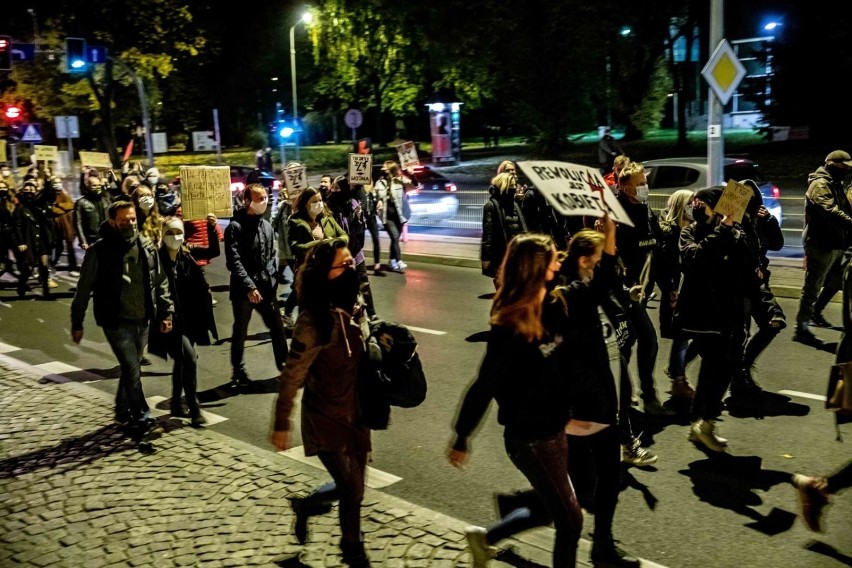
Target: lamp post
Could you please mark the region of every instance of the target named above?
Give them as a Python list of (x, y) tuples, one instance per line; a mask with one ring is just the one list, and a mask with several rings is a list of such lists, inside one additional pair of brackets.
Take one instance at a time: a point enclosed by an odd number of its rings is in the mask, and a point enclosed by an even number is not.
[(291, 70), (292, 93), (293, 105), (293, 125), (295, 130), (296, 152), (296, 159), (300, 160), (299, 149), (299, 142), (300, 130), (298, 126), (297, 88), (296, 71), (295, 31), (296, 26), (300, 23), (309, 24), (313, 19), (313, 15), (309, 12), (305, 12), (301, 17), (289, 30)]

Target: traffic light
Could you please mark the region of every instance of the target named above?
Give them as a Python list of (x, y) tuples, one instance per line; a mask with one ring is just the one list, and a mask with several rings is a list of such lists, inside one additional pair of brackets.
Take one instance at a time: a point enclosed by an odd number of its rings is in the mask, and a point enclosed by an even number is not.
[(88, 67), (87, 52), (87, 47), (86, 40), (82, 38), (75, 38), (69, 37), (65, 39), (66, 47), (66, 70), (71, 73), (79, 73), (87, 71)]
[(23, 118), (23, 112), (21, 108), (15, 105), (5, 105), (3, 108), (3, 115), (8, 126), (7, 131), (7, 140), (12, 143), (20, 141), (22, 135), (21, 128), (21, 122)]
[(9, 36), (0, 36), (0, 71), (9, 71), (12, 67), (12, 38)]

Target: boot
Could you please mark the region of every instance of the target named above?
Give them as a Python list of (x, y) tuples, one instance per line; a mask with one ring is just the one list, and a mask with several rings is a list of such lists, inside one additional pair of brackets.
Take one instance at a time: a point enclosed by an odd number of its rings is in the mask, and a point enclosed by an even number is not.
[(341, 541), (340, 545), (343, 563), (353, 568), (369, 568), (371, 565), (365, 550), (363, 542), (348, 543)]
[(611, 535), (602, 538), (594, 537), (590, 558), (593, 566), (597, 568), (623, 568), (640, 567), (640, 559), (630, 556), (627, 552), (616, 545)]
[(752, 370), (752, 366), (744, 367), (734, 374), (730, 388), (732, 397), (748, 397), (760, 394), (762, 390), (753, 377)]

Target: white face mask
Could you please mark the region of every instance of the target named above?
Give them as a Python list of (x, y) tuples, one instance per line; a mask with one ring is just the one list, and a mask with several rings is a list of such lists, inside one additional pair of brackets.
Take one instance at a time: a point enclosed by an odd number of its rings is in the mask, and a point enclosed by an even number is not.
[(175, 235), (165, 235), (163, 238), (163, 242), (167, 248), (173, 251), (178, 250), (184, 242), (184, 234), (177, 234)]
[(140, 209), (146, 213), (151, 210), (153, 206), (155, 201), (153, 196), (143, 196), (138, 199)]
[(316, 216), (323, 212), (323, 203), (322, 201), (318, 201), (313, 203), (310, 205), (310, 212), (315, 216)]
[(646, 185), (641, 185), (636, 187), (636, 195), (637, 199), (641, 202), (646, 202), (648, 198), (649, 194), (649, 187)]
[(257, 202), (252, 202), (249, 206), (249, 211), (256, 215), (262, 215), (266, 211), (267, 207), (267, 201), (265, 198), (263, 201)]

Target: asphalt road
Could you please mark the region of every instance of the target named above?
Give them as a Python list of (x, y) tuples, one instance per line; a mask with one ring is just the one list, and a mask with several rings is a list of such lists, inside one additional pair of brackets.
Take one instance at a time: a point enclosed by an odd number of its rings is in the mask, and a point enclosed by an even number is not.
[[(667, 566), (835, 566), (852, 561), (852, 502), (841, 497), (828, 512), (828, 532), (814, 551), (808, 549), (811, 536), (796, 519), (797, 505), (788, 474), (798, 471), (824, 474), (850, 458), (849, 443), (836, 443), (831, 417), (813, 397), (822, 395), (831, 355), (791, 342), (789, 330), (783, 332), (761, 357), (759, 382), (771, 392), (758, 407), (733, 407), (721, 423), (722, 435), (730, 439), (731, 456), (713, 460), (687, 442), (686, 420), (647, 420), (641, 412), (635, 414), (637, 430), (661, 459), (654, 467), (627, 469), (616, 521), (616, 537), (633, 553)], [(493, 407), (474, 439), (472, 460), (466, 472), (450, 468), (443, 457), (459, 398), (475, 374), (484, 349), (491, 282), (472, 269), (412, 262), (406, 275), (390, 274), (372, 279), (379, 315), (414, 326), (430, 387), (426, 402), (416, 409), (394, 409), (391, 429), (374, 434), (373, 468), (402, 478), (383, 490), (420, 505), (479, 525), (495, 521), (492, 493), (526, 486), (525, 480), (507, 460)], [(205, 411), (226, 420), (208, 426), (233, 437), (266, 449), (276, 378), (271, 349), (259, 318), (253, 319), (246, 351), (249, 375), (256, 381), (251, 391), (235, 393), (223, 388), (231, 375), (228, 356), (231, 319), (224, 259), (215, 260), (207, 274), (219, 304), (215, 309), (221, 344), (199, 349), (199, 387)], [(77, 347), (69, 339), (70, 280), (60, 273), (63, 282), (52, 301), (18, 300), (11, 285), (0, 288), (0, 343), (23, 348), (11, 355), (34, 365), (58, 361), (84, 370), (65, 375), (111, 393), (116, 389), (116, 362), (90, 313), (83, 344)], [(143, 368), (146, 397), (170, 397), (170, 365), (152, 356), (153, 365)], [(667, 379), (662, 371), (670, 342), (661, 339), (657, 376), (658, 390), (665, 392)], [(830, 321), (840, 322), (839, 304), (829, 304), (826, 315)], [(793, 301), (781, 300), (788, 315), (795, 313)], [(697, 363), (688, 369), (694, 385)], [(840, 336), (838, 331), (824, 331), (822, 337)]]

